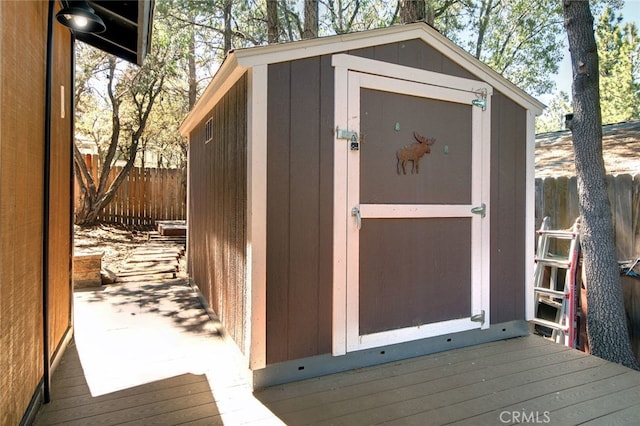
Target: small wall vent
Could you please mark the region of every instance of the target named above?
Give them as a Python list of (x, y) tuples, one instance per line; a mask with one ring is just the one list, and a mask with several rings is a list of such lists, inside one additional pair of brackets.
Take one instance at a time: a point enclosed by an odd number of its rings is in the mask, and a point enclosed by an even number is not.
[(204, 143), (206, 144), (210, 142), (212, 140), (213, 136), (213, 120), (214, 119), (210, 118), (206, 121), (204, 131)]

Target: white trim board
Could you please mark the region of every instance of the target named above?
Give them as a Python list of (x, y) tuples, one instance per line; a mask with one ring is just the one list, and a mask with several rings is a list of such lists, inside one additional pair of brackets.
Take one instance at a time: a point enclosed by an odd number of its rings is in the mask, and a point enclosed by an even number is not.
[[(332, 65), (335, 67), (345, 67), (353, 71), (403, 80), (458, 90), (476, 93), (483, 92), (487, 95), (491, 95), (493, 91), (492, 87), (483, 81), (463, 78), (401, 65), (389, 63), (347, 54), (336, 54), (332, 56)], [(361, 86), (370, 87), (366, 85), (376, 85), (375, 80), (367, 84), (367, 80), (363, 80)]]
[(264, 65), (252, 68), (249, 73), (247, 95), (247, 215), (247, 268), (246, 283), (247, 291), (245, 327), (246, 333), (245, 346), (248, 350), (249, 364), (251, 369), (263, 368), (266, 364), (266, 256), (267, 244), (266, 240), (267, 176), (267, 95), (268, 66)]

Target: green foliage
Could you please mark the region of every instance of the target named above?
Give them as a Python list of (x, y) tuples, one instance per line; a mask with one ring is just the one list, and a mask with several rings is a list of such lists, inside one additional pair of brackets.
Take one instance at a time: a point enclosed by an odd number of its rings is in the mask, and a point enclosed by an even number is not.
[(562, 58), (563, 32), (561, 3), (556, 0), (515, 0), (507, 2), (498, 0), (483, 0), (475, 3), (470, 9), (471, 15), (469, 23), (479, 30), (467, 45), (467, 49), (498, 72), (520, 87), (532, 94), (549, 93), (553, 88), (553, 83), (549, 76), (558, 71), (558, 64)]
[(342, 34), (387, 26), (393, 21), (395, 10), (391, 2), (379, 0), (320, 0), (321, 10), (324, 14), (321, 13), (321, 35)]
[(607, 7), (599, 19), (596, 31), (596, 36), (599, 59), (599, 69), (600, 101), (603, 124), (640, 119), (640, 41), (635, 23), (622, 24), (622, 15), (616, 16), (612, 9)]
[(565, 115), (572, 111), (572, 107), (570, 103), (569, 96), (566, 92), (560, 91), (555, 93), (555, 95), (541, 116), (536, 118), (536, 133), (543, 133), (564, 130), (565, 126)]
[[(146, 129), (139, 136), (138, 150), (158, 150), (162, 159), (182, 157), (175, 163), (184, 163), (185, 141), (177, 132), (178, 125), (212, 78), (225, 57), (227, 48), (239, 48), (267, 44), (266, 1), (278, 3), (278, 42), (301, 40), (303, 16), (301, 0), (156, 0), (152, 50), (141, 69), (118, 62), (114, 78), (115, 99), (120, 100), (122, 134), (118, 136), (119, 155), (124, 159), (129, 157), (132, 138), (143, 116), (142, 108), (162, 82), (161, 91), (147, 117)], [(557, 71), (563, 44), (561, 2), (553, 0), (427, 0), (426, 4), (438, 30), (532, 95), (548, 93), (554, 88), (550, 76)], [(616, 29), (617, 22), (610, 13), (602, 26), (602, 39), (615, 48), (617, 52), (610, 59), (604, 58), (601, 79), (604, 93), (610, 94), (611, 100), (603, 96), (603, 112), (605, 117), (614, 116), (605, 112), (607, 106), (626, 117), (637, 117), (637, 67), (638, 44), (633, 25)], [(109, 97), (103, 87), (107, 84), (105, 59), (99, 53), (80, 48), (77, 62), (78, 112), (77, 126), (80, 139), (97, 145), (101, 153), (106, 153), (112, 132), (109, 116), (103, 112), (111, 109)], [(320, 36), (352, 32), (396, 24), (399, 16), (398, 2), (378, 0), (319, 0)], [(539, 129), (551, 130), (561, 128), (567, 100), (562, 96), (550, 104), (550, 109), (539, 121)], [(628, 82), (619, 76), (624, 72), (633, 76)], [(623, 51), (629, 61), (618, 60)], [(618, 90), (621, 81), (625, 81), (624, 90)], [(599, 49), (603, 53), (612, 50), (608, 47)]]
[[(118, 160), (126, 161), (136, 156), (139, 143), (159, 95), (165, 90), (165, 84), (168, 79), (175, 79), (180, 72), (174, 55), (175, 49), (169, 37), (163, 37), (163, 31), (157, 31), (154, 44), (142, 67), (127, 63), (112, 56), (98, 54), (96, 49), (79, 43), (77, 49), (79, 69), (76, 82), (76, 133), (78, 140), (94, 143), (103, 167), (110, 167)], [(114, 157), (110, 160), (108, 156), (115, 145)]]

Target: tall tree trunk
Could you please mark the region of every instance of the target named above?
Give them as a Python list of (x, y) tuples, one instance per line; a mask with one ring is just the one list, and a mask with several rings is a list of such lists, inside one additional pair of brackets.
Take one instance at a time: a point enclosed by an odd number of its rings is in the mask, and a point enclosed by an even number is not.
[(304, 7), (304, 29), (302, 34), (302, 38), (305, 39), (318, 38), (318, 29), (319, 25), (318, 20), (318, 0), (305, 0)]
[(602, 134), (598, 74), (598, 57), (593, 28), (593, 20), (588, 1), (564, 0), (563, 5), (565, 25), (569, 43), (573, 73), (573, 118), (570, 123), (573, 139), (581, 220), (581, 239), (586, 279), (588, 312), (587, 319), (587, 331), (591, 353), (597, 356), (639, 370), (638, 363), (633, 354), (629, 339), (614, 241), (611, 211), (607, 193), (602, 147)]
[(225, 0), (223, 6), (224, 28), (224, 42), (223, 40), (225, 56), (232, 48), (232, 30), (231, 26), (232, 12), (232, 0)]
[(279, 40), (279, 26), (277, 0), (267, 0), (267, 17), (268, 39), (268, 44), (276, 44)]
[[(197, 77), (196, 73), (195, 48), (195, 27), (191, 25), (189, 36), (188, 45), (188, 90), (189, 90), (188, 94), (189, 110), (191, 110), (195, 104), (197, 99)], [(190, 22), (194, 22), (195, 18), (192, 16), (190, 16)]]
[(482, 52), (483, 45), (484, 39), (485, 34), (488, 27), (489, 21), (490, 16), (493, 9), (493, 0), (483, 0), (480, 5), (480, 9), (477, 28), (478, 28), (478, 33), (476, 41), (476, 51), (474, 56), (479, 59)]
[(433, 27), (434, 26), (436, 10), (435, 11), (434, 0), (426, 0), (426, 4), (425, 15), (424, 21), (428, 24)]
[(419, 21), (424, 21), (426, 16), (426, 5), (425, 0), (399, 0), (399, 11), (400, 23), (403, 24), (411, 23)]

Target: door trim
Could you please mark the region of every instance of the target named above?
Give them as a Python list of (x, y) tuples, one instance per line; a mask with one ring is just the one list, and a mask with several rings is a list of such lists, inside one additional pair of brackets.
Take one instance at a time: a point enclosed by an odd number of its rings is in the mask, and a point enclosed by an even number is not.
[[(349, 233), (358, 233), (350, 214), (352, 206), (359, 205), (359, 197), (349, 193), (347, 184), (350, 176), (359, 178), (359, 160), (350, 152), (348, 142), (334, 137), (334, 227), (332, 355), (343, 355), (350, 351), (401, 342), (440, 334), (457, 332), (478, 326), (467, 318), (442, 323), (428, 324), (415, 328), (394, 330), (362, 336), (354, 344), (353, 333), (358, 324), (349, 318), (349, 312), (358, 312), (358, 298), (353, 288), (348, 288), (348, 282), (358, 279), (358, 268), (348, 268), (350, 257), (359, 250), (358, 238), (349, 238)], [(469, 92), (486, 95), (486, 108), (490, 112), (491, 87), (484, 82), (466, 79), (344, 54), (333, 55), (332, 61), (335, 71), (335, 128), (345, 129), (359, 133), (360, 87), (376, 88), (383, 80), (394, 79), (393, 93), (413, 94), (428, 88), (428, 97), (433, 98), (435, 93), (467, 103), (469, 98)], [(474, 180), (473, 185), (478, 185), (471, 191), (474, 195), (471, 205), (449, 206), (391, 206), (363, 205), (364, 215), (389, 215), (398, 209), (406, 210), (415, 217), (422, 217), (426, 209), (455, 210), (447, 213), (460, 217), (470, 217), (470, 208), (484, 202), (489, 205), (490, 177), (489, 173), (490, 147), (488, 143), (474, 144), (473, 158), (480, 158), (479, 166), (481, 170), (474, 171), (485, 177), (479, 181)], [(472, 241), (479, 241), (481, 249), (472, 251), (472, 262), (482, 266), (475, 279), (481, 279), (482, 294), (472, 296), (472, 312), (481, 307), (486, 319), (481, 328), (489, 328), (489, 241), (490, 233), (489, 208), (481, 226), (472, 226)], [(481, 108), (474, 108), (472, 115), (473, 125), (473, 138), (478, 138), (482, 141), (490, 141), (490, 113), (482, 113)], [(350, 116), (349, 111), (359, 111)]]

